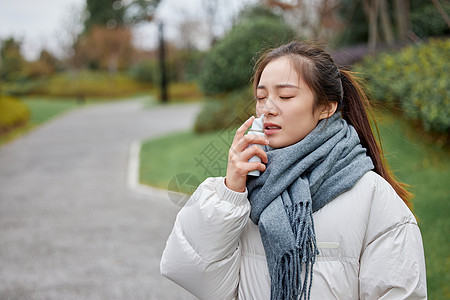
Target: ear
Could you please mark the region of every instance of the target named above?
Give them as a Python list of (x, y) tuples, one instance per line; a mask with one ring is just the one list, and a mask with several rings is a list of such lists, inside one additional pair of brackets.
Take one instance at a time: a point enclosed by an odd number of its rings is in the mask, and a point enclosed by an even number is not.
[(337, 108), (338, 104), (336, 101), (332, 101), (334, 102), (329, 102), (325, 105), (321, 107), (319, 118), (319, 120), (325, 119), (331, 117), (335, 112)]

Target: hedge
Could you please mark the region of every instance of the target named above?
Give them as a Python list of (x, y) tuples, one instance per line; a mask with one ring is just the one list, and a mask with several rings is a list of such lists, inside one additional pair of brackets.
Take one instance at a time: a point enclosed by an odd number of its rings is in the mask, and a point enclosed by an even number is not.
[(450, 39), (430, 39), (427, 43), (409, 46), (396, 53), (385, 53), (374, 56), (367, 57), (359, 64), (355, 68), (367, 81), (368, 86), (375, 99), (399, 106), (408, 118), (421, 121), (425, 130), (431, 132), (448, 133), (450, 129), (450, 76)]
[(20, 125), (27, 123), (30, 117), (30, 112), (27, 106), (19, 100), (15, 98), (7, 96), (0, 95), (0, 135)]

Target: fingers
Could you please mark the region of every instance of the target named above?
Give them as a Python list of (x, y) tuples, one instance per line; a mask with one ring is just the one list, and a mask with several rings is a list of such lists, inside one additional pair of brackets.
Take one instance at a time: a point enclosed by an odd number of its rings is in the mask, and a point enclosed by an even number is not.
[(255, 144), (268, 145), (269, 143), (265, 137), (257, 135), (245, 135), (246, 132), (250, 127), (252, 125), (255, 118), (256, 117), (252, 116), (242, 124), (237, 130), (234, 137), (232, 144), (238, 146), (235, 150), (241, 151), (243, 150), (251, 144)]
[(254, 156), (258, 156), (261, 160), (263, 163), (267, 163), (268, 161), (266, 152), (258, 146), (257, 145), (253, 145), (249, 147), (242, 152), (242, 158), (244, 161), (248, 161), (250, 158)]
[(266, 165), (262, 164), (264, 163), (256, 162), (249, 162), (248, 165), (248, 170), (246, 174), (248, 174), (248, 172), (255, 170), (260, 170), (258, 171), (264, 172), (266, 169)]
[(251, 145), (253, 144), (268, 145), (269, 141), (263, 136), (249, 134), (244, 136), (239, 140), (238, 140), (234, 147), (236, 151), (243, 151)]
[(244, 185), (247, 174), (251, 171), (256, 170), (261, 170), (259, 171), (264, 172), (266, 168), (266, 167), (263, 163), (257, 162), (248, 162), (244, 163), (240, 163), (236, 165), (235, 171), (235, 175), (236, 175), (244, 179)]
[[(228, 164), (228, 170), (241, 176), (246, 175), (250, 171), (257, 169), (264, 168), (265, 171), (265, 166), (264, 164), (268, 162), (267, 154), (257, 145), (254, 145), (241, 152), (234, 152), (231, 148), (230, 150)], [(261, 162), (249, 162), (249, 159), (254, 156), (261, 158)]]
[(236, 146), (236, 145), (232, 145), (232, 146), (229, 150), (229, 161), (234, 161), (236, 162), (241, 161), (245, 162), (255, 155), (261, 158), (262, 163), (267, 163), (267, 155), (265, 151), (259, 146), (255, 143), (253, 141), (252, 145), (248, 146), (251, 142), (243, 141)]
[(267, 166), (259, 162), (236, 162), (238, 163), (233, 163), (233, 167), (227, 169), (227, 174), (225, 180), (225, 184), (228, 188), (237, 192), (244, 192), (246, 187), (247, 175), (250, 171), (257, 170), (264, 172)]
[(252, 116), (247, 120), (237, 129), (233, 142), (237, 139), (242, 138), (247, 130), (249, 129), (253, 122), (255, 118), (256, 117)]
[[(252, 124), (255, 118), (252, 116), (239, 127), (234, 137), (229, 153), (227, 172), (225, 183), (227, 187), (233, 190), (242, 192), (245, 188), (247, 175), (250, 171), (257, 170), (264, 172), (267, 167), (263, 164), (268, 162), (267, 155), (259, 145), (268, 145), (269, 143), (267, 139), (263, 136), (249, 134), (245, 134)], [(258, 156), (261, 160), (261, 162), (249, 162), (249, 159), (254, 156)]]

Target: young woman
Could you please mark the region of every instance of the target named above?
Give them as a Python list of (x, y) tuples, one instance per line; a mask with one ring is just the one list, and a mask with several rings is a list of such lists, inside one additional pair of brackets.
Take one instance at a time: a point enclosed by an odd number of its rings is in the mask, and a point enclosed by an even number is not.
[[(259, 60), (254, 77), (254, 88), (257, 116), (264, 114), (265, 137), (244, 134), (255, 118), (250, 118), (237, 130), (229, 152), (226, 178), (210, 178), (202, 183), (178, 215), (161, 260), (161, 273), (201, 299), (426, 299), (425, 263), (421, 235), (415, 219), (409, 208), (410, 194), (394, 179), (384, 161), (382, 153), (374, 138), (366, 112), (368, 101), (360, 86), (349, 71), (339, 69), (328, 54), (320, 49), (301, 42), (292, 42), (267, 53)], [(260, 177), (246, 176), (251, 170), (261, 170)], [(247, 162), (254, 155), (260, 156), (262, 162)], [(250, 144), (264, 144), (264, 151), (255, 145)]]

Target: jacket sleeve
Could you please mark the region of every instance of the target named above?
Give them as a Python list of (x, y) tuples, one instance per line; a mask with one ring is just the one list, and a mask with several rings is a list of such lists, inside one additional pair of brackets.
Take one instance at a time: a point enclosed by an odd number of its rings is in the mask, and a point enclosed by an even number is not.
[(201, 184), (178, 214), (172, 231), (167, 241), (160, 264), (161, 274), (178, 284), (200, 299), (232, 299), (236, 297), (239, 280), (240, 257), (239, 244), (240, 233), (247, 223), (250, 209), (250, 205), (247, 199), (247, 193), (237, 193), (228, 189), (224, 183), (224, 178), (210, 178)]
[(360, 299), (427, 299), (425, 261), (421, 234), (414, 216), (388, 183), (383, 180), (373, 186), (373, 200), (368, 221), (365, 242), (360, 260)]

